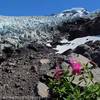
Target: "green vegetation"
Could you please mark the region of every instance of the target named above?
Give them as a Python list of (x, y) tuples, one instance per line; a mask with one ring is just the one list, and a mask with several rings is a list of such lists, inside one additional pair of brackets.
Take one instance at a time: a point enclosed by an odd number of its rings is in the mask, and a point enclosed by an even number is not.
[[(81, 76), (78, 81), (78, 84), (73, 83), (73, 81), (77, 75), (74, 75), (68, 71), (63, 72), (63, 74), (59, 80), (55, 79), (56, 78), (52, 79), (49, 79), (49, 83), (48, 85), (49, 87), (52, 91), (56, 98), (56, 100), (100, 100), (100, 83), (94, 82), (93, 79), (93, 75), (91, 71), (92, 70), (88, 68), (88, 65), (85, 65), (84, 69), (81, 75)], [(83, 82), (86, 84), (83, 86), (79, 85)]]

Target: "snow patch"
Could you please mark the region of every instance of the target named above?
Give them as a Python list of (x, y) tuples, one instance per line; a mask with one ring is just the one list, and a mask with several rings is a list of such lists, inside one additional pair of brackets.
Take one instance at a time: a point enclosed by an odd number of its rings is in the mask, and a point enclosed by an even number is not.
[(67, 43), (68, 41), (68, 40), (64, 38), (64, 39), (59, 42), (63, 43)]
[[(100, 40), (100, 36), (86, 36), (86, 37), (78, 38), (68, 42), (68, 43), (70, 43), (70, 44), (65, 44), (65, 45), (57, 45), (57, 47), (53, 49), (57, 50), (57, 53), (61, 54), (62, 53), (68, 50), (68, 49), (75, 49), (78, 46), (80, 45), (83, 44), (89, 41), (96, 41), (96, 40)], [(65, 41), (65, 39), (61, 41)], [(67, 40), (66, 41), (67, 41)]]
[(50, 43), (47, 43), (46, 46), (48, 47), (52, 47)]

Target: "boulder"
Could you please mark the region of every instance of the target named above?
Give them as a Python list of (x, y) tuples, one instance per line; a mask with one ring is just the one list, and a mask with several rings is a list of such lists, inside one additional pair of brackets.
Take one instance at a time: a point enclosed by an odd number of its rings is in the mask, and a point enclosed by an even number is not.
[(52, 77), (53, 79), (54, 75), (54, 69), (52, 69), (47, 72), (47, 76)]
[[(94, 68), (96, 69), (91, 69), (91, 71), (93, 75), (93, 82), (97, 82), (100, 83), (100, 68)], [(79, 83), (79, 79), (83, 76), (81, 75), (84, 75), (85, 79), (89, 84), (89, 81), (91, 85), (93, 83), (88, 79), (86, 78), (87, 74), (85, 73), (77, 76), (75, 76), (75, 79), (73, 81), (74, 84), (78, 84)], [(78, 85), (83, 87), (86, 86), (84, 79), (81, 83), (81, 84)]]
[(48, 88), (49, 90), (48, 86), (41, 82), (38, 82), (37, 88), (38, 92), (38, 95), (42, 97), (48, 97), (49, 95)]
[(40, 62), (42, 64), (48, 64), (50, 62), (49, 59), (41, 59)]
[(94, 76), (94, 79), (95, 81), (100, 83), (100, 68), (94, 68), (96, 69), (92, 69), (92, 72)]
[(93, 52), (90, 46), (89, 46), (85, 44), (81, 44), (83, 45), (78, 45), (80, 46), (76, 47), (74, 51), (75, 53), (84, 55), (85, 51), (86, 52), (90, 54)]

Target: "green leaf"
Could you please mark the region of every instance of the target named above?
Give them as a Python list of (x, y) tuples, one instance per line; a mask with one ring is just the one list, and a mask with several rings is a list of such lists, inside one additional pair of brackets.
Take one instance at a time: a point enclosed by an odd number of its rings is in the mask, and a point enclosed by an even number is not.
[(81, 81), (85, 78), (83, 77), (81, 77), (80, 76), (79, 81)]
[(88, 74), (90, 80), (92, 81), (94, 77), (92, 72), (90, 71)]
[(100, 100), (100, 97), (97, 97), (97, 100)]
[(72, 76), (70, 82), (72, 82), (75, 78), (75, 76)]

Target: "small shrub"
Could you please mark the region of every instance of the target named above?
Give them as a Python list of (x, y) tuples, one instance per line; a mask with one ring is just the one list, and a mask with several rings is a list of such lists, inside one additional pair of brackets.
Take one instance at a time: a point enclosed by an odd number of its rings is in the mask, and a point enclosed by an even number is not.
[[(73, 81), (75, 79), (76, 75), (73, 75), (75, 74), (69, 72), (69, 70), (68, 70), (64, 72), (63, 72), (62, 77), (61, 75), (59, 79), (58, 76), (56, 79), (54, 76), (54, 79), (49, 79), (48, 85), (51, 90), (52, 90), (55, 95), (57, 100), (100, 100), (100, 83), (95, 83), (93, 80), (93, 75), (91, 71), (92, 70), (88, 68), (88, 65), (85, 65), (83, 72), (83, 74), (79, 79), (79, 80), (78, 84), (74, 84)], [(83, 87), (79, 85), (83, 82), (85, 83), (85, 86)], [(58, 68), (61, 73), (63, 71)], [(90, 81), (87, 81), (88, 80)]]

